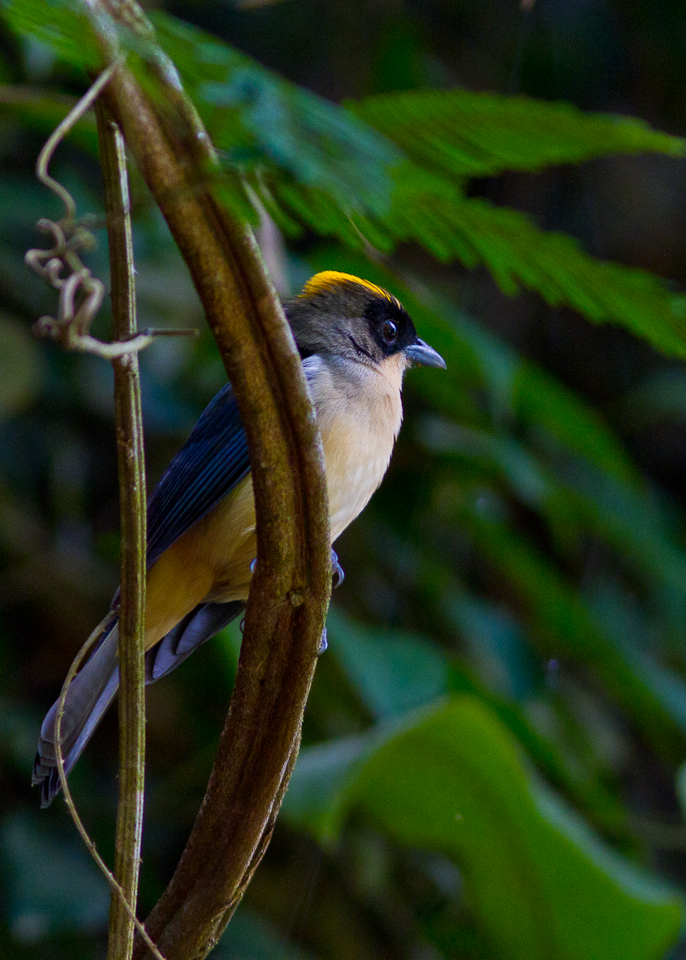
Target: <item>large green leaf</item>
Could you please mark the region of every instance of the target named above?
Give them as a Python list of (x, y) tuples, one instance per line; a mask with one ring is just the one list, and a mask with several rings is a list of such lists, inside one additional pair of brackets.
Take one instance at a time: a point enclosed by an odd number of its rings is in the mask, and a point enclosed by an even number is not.
[(360, 812), (401, 845), (440, 851), (455, 859), (465, 874), (470, 902), (481, 926), (503, 956), (525, 960), (656, 960), (677, 937), (684, 910), (678, 895), (645, 876), (603, 844), (577, 816), (528, 772), (512, 735), (479, 700), (465, 695), (410, 718), (402, 725), (348, 741), (303, 750), (283, 808), (288, 820), (313, 831), (322, 841), (333, 842), (352, 811)]
[(584, 113), (568, 103), (549, 103), (524, 97), (452, 89), (436, 91), (427, 90), (375, 95), (346, 105), (354, 114), (395, 142), (416, 162), (428, 168), (463, 177), (491, 176), (507, 170), (538, 170), (553, 164), (575, 163), (594, 157), (617, 153), (657, 152), (681, 158), (686, 152), (686, 140), (653, 130), (640, 120), (614, 115)]
[[(468, 653), (457, 660), (449, 649), (441, 648), (424, 637), (391, 629), (371, 630), (331, 607), (327, 620), (330, 655), (336, 658), (371, 716), (381, 720), (397, 718), (409, 710), (434, 703), (451, 692), (477, 694), (524, 745), (528, 754), (557, 783), (562, 784), (582, 809), (620, 835), (627, 834), (627, 818), (622, 806), (614, 801), (599, 778), (591, 756), (584, 763), (579, 756), (585, 745), (584, 731), (575, 727), (573, 755), (551, 730), (537, 730), (526, 711), (542, 693), (542, 673), (521, 624), (498, 605), (481, 600), (452, 586), (450, 573), (414, 550), (412, 560), (418, 582), (426, 582), (432, 589), (438, 579), (442, 587), (436, 591), (435, 607), (444, 621), (460, 633), (460, 646), (466, 645)], [(564, 705), (555, 697), (550, 708), (564, 712)], [(406, 558), (413, 549), (405, 543), (402, 550)], [(487, 686), (475, 679), (474, 672), (483, 677)]]
[[(431, 704), (450, 692), (477, 694), (518, 738), (539, 767), (599, 824), (621, 837), (630, 836), (625, 809), (611, 797), (604, 779), (608, 771), (597, 753), (597, 728), (587, 729), (570, 716), (565, 700), (550, 691), (526, 626), (500, 604), (479, 599), (457, 584), (455, 573), (428, 552), (404, 541), (389, 552), (401, 554), (414, 571), (413, 579), (425, 605), (431, 609), (443, 632), (455, 642), (440, 648), (426, 637), (392, 629), (370, 629), (332, 608), (327, 619), (331, 658), (335, 656), (370, 715), (380, 720), (395, 718), (410, 709)], [(668, 714), (673, 710), (681, 717), (678, 705), (669, 699), (670, 692), (677, 697), (673, 674), (668, 690), (661, 684), (656, 662), (644, 655), (656, 699)], [(535, 720), (534, 702), (542, 705), (557, 718), (541, 727)], [(387, 544), (387, 533), (376, 527), (375, 534)], [(637, 655), (637, 646), (633, 642), (626, 656)], [(618, 639), (608, 626), (607, 638)], [(627, 667), (618, 655), (620, 670)], [(599, 640), (608, 642), (598, 630)]]

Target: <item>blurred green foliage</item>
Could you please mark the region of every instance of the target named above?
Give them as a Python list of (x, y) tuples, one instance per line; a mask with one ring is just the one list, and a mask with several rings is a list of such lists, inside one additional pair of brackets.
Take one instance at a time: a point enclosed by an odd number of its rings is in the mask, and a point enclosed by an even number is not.
[[(686, 354), (686, 299), (670, 278), (685, 279), (684, 141), (616, 113), (634, 113), (683, 134), (683, 20), (676, 5), (536, 5), (529, 14), (497, 0), (483, 4), (333, 4), (327, 9), (287, 0), (253, 10), (216, 2), (191, 7), (178, 2), (154, 13), (158, 38), (181, 72), (222, 155), (222, 195), (236, 214), (258, 220), (251, 201), (257, 196), (288, 238), (261, 230), (264, 256), (289, 293), (319, 268), (351, 271), (392, 288), (410, 311), (420, 332), (447, 360), (448, 372), (414, 371), (406, 377), (406, 423), (385, 486), (337, 546), (347, 577), (329, 614), (329, 652), (321, 659), (306, 718), (305, 743), (271, 848), (215, 955), (227, 958), (560, 958), (598, 960), (682, 957), (686, 836), (684, 818), (686, 723), (686, 393), (683, 367), (662, 357)], [(41, 814), (27, 783), (41, 717), (54, 698), (74, 652), (105, 609), (117, 580), (117, 495), (110, 369), (94, 358), (67, 356), (30, 338), (29, 325), (55, 302), (21, 265), (25, 250), (38, 244), (34, 221), (58, 210), (32, 175), (41, 141), (81, 91), (95, 50), (76, 3), (4, 0), (0, 40), (0, 775), (0, 935), (7, 958), (88, 957), (103, 949), (108, 894), (59, 803)], [(140, 914), (149, 910), (171, 874), (203, 793), (237, 662), (241, 634), (237, 624), (149, 692), (148, 771)], [(150, 478), (153, 483), (224, 376), (185, 269), (136, 172), (132, 170), (140, 326), (199, 327), (195, 342), (160, 341), (141, 356)], [(102, 853), (111, 859), (116, 797), (116, 722), (110, 717), (72, 774), (77, 801)], [(57, 152), (53, 169), (101, 226), (102, 202), (92, 120), (85, 119)], [(598, 329), (542, 301), (624, 328)], [(106, 237), (88, 265), (107, 278)], [(526, 287), (539, 293), (509, 300), (478, 270), (481, 264), (507, 295)], [(143, 47), (130, 60), (149, 86)], [(107, 337), (107, 305), (95, 332)]]

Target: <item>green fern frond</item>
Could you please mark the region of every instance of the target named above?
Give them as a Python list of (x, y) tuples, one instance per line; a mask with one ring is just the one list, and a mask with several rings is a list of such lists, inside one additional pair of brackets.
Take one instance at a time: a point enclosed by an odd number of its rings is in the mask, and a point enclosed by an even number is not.
[(554, 164), (574, 163), (609, 154), (653, 152), (681, 158), (686, 154), (686, 140), (654, 130), (640, 120), (617, 115), (584, 113), (569, 103), (549, 103), (521, 96), (512, 97), (454, 89), (442, 91), (414, 91), (373, 96), (358, 102), (348, 101), (346, 105), (355, 115), (396, 143), (415, 162), (430, 169), (461, 177), (491, 176), (507, 170), (535, 171)]
[(514, 295), (520, 285), (537, 291), (553, 306), (568, 305), (596, 323), (618, 323), (634, 334), (644, 338), (665, 355), (686, 357), (686, 295), (671, 291), (665, 282), (648, 272), (614, 263), (599, 261), (583, 252), (575, 240), (564, 234), (542, 231), (525, 215), (514, 210), (496, 207), (484, 200), (463, 198), (443, 212), (462, 242), (468, 242), (482, 263), (487, 266), (504, 292)]
[(645, 271), (595, 259), (583, 251), (574, 239), (563, 233), (542, 231), (526, 214), (507, 208), (500, 208), (483, 199), (466, 197), (457, 186), (423, 171), (408, 162), (399, 167), (391, 210), (383, 219), (370, 217), (358, 210), (345, 217), (339, 207), (326, 206), (323, 197), (318, 204), (313, 193), (291, 184), (288, 191), (276, 185), (274, 195), (296, 218), (305, 220), (316, 231), (333, 236), (354, 248), (363, 246), (364, 239), (381, 250), (390, 250), (399, 242), (417, 241), (441, 261), (458, 259), (468, 267), (486, 266), (504, 293), (515, 296), (522, 287), (535, 290), (552, 306), (568, 306), (597, 323), (615, 323), (645, 339), (666, 356), (686, 357), (686, 295), (672, 291), (663, 280)]
[[(553, 162), (568, 162), (615, 151), (653, 150), (675, 155), (684, 154), (684, 141), (653, 131), (639, 121), (584, 115), (571, 106), (457, 91), (401, 94), (372, 98), (352, 107), (357, 116), (283, 80), (223, 42), (168, 15), (155, 14), (154, 21), (160, 44), (175, 62), (223, 156), (225, 172), (222, 195), (237, 217), (254, 219), (244, 185), (249, 184), (281, 226), (293, 235), (304, 226), (358, 249), (369, 243), (386, 252), (406, 240), (421, 244), (440, 261), (458, 259), (470, 268), (484, 264), (504, 292), (514, 296), (522, 286), (538, 291), (550, 304), (571, 306), (595, 322), (619, 323), (669, 356), (686, 356), (686, 296), (674, 293), (659, 279), (642, 271), (593, 260), (568, 235), (542, 232), (524, 214), (464, 196), (458, 174), (482, 175), (505, 169), (536, 169)], [(4, 0), (3, 9), (14, 29), (40, 38), (73, 62), (89, 63), (91, 33), (81, 9), (71, 0)]]

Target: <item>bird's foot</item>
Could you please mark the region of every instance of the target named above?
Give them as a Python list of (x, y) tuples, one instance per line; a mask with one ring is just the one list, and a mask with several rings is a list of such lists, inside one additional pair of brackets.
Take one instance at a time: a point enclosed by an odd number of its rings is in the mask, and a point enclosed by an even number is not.
[(333, 588), (335, 589), (342, 585), (345, 578), (345, 573), (339, 561), (337, 553), (331, 548), (331, 558), (333, 582)]
[(327, 650), (328, 646), (328, 640), (326, 627), (324, 627), (321, 635), (319, 645), (317, 651), (317, 656), (321, 655)]
[[(336, 552), (331, 548), (331, 553), (332, 575), (334, 579), (333, 586), (334, 589), (340, 586), (343, 582), (345, 578), (345, 573), (340, 563)], [(251, 574), (254, 574), (257, 562), (256, 557), (250, 564), (250, 570)]]

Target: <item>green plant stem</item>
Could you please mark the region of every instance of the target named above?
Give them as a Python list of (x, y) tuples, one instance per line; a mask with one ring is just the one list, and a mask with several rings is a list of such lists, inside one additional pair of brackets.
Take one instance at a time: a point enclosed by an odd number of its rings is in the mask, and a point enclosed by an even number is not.
[[(133, 911), (136, 907), (143, 819), (145, 740), (144, 662), (146, 521), (146, 496), (141, 398), (137, 354), (131, 353), (113, 361), (115, 380), (115, 413), (120, 491), (121, 532), (121, 584), (119, 618), (119, 663), (120, 679), (119, 702), (120, 738), (119, 792), (114, 873)], [(104, 184), (110, 259), (113, 321), (113, 339), (122, 340), (136, 333), (135, 283), (127, 172), (123, 137), (102, 99), (96, 105), (101, 161)], [(118, 896), (113, 894), (111, 901), (107, 960), (130, 960), (134, 943), (134, 924)]]

